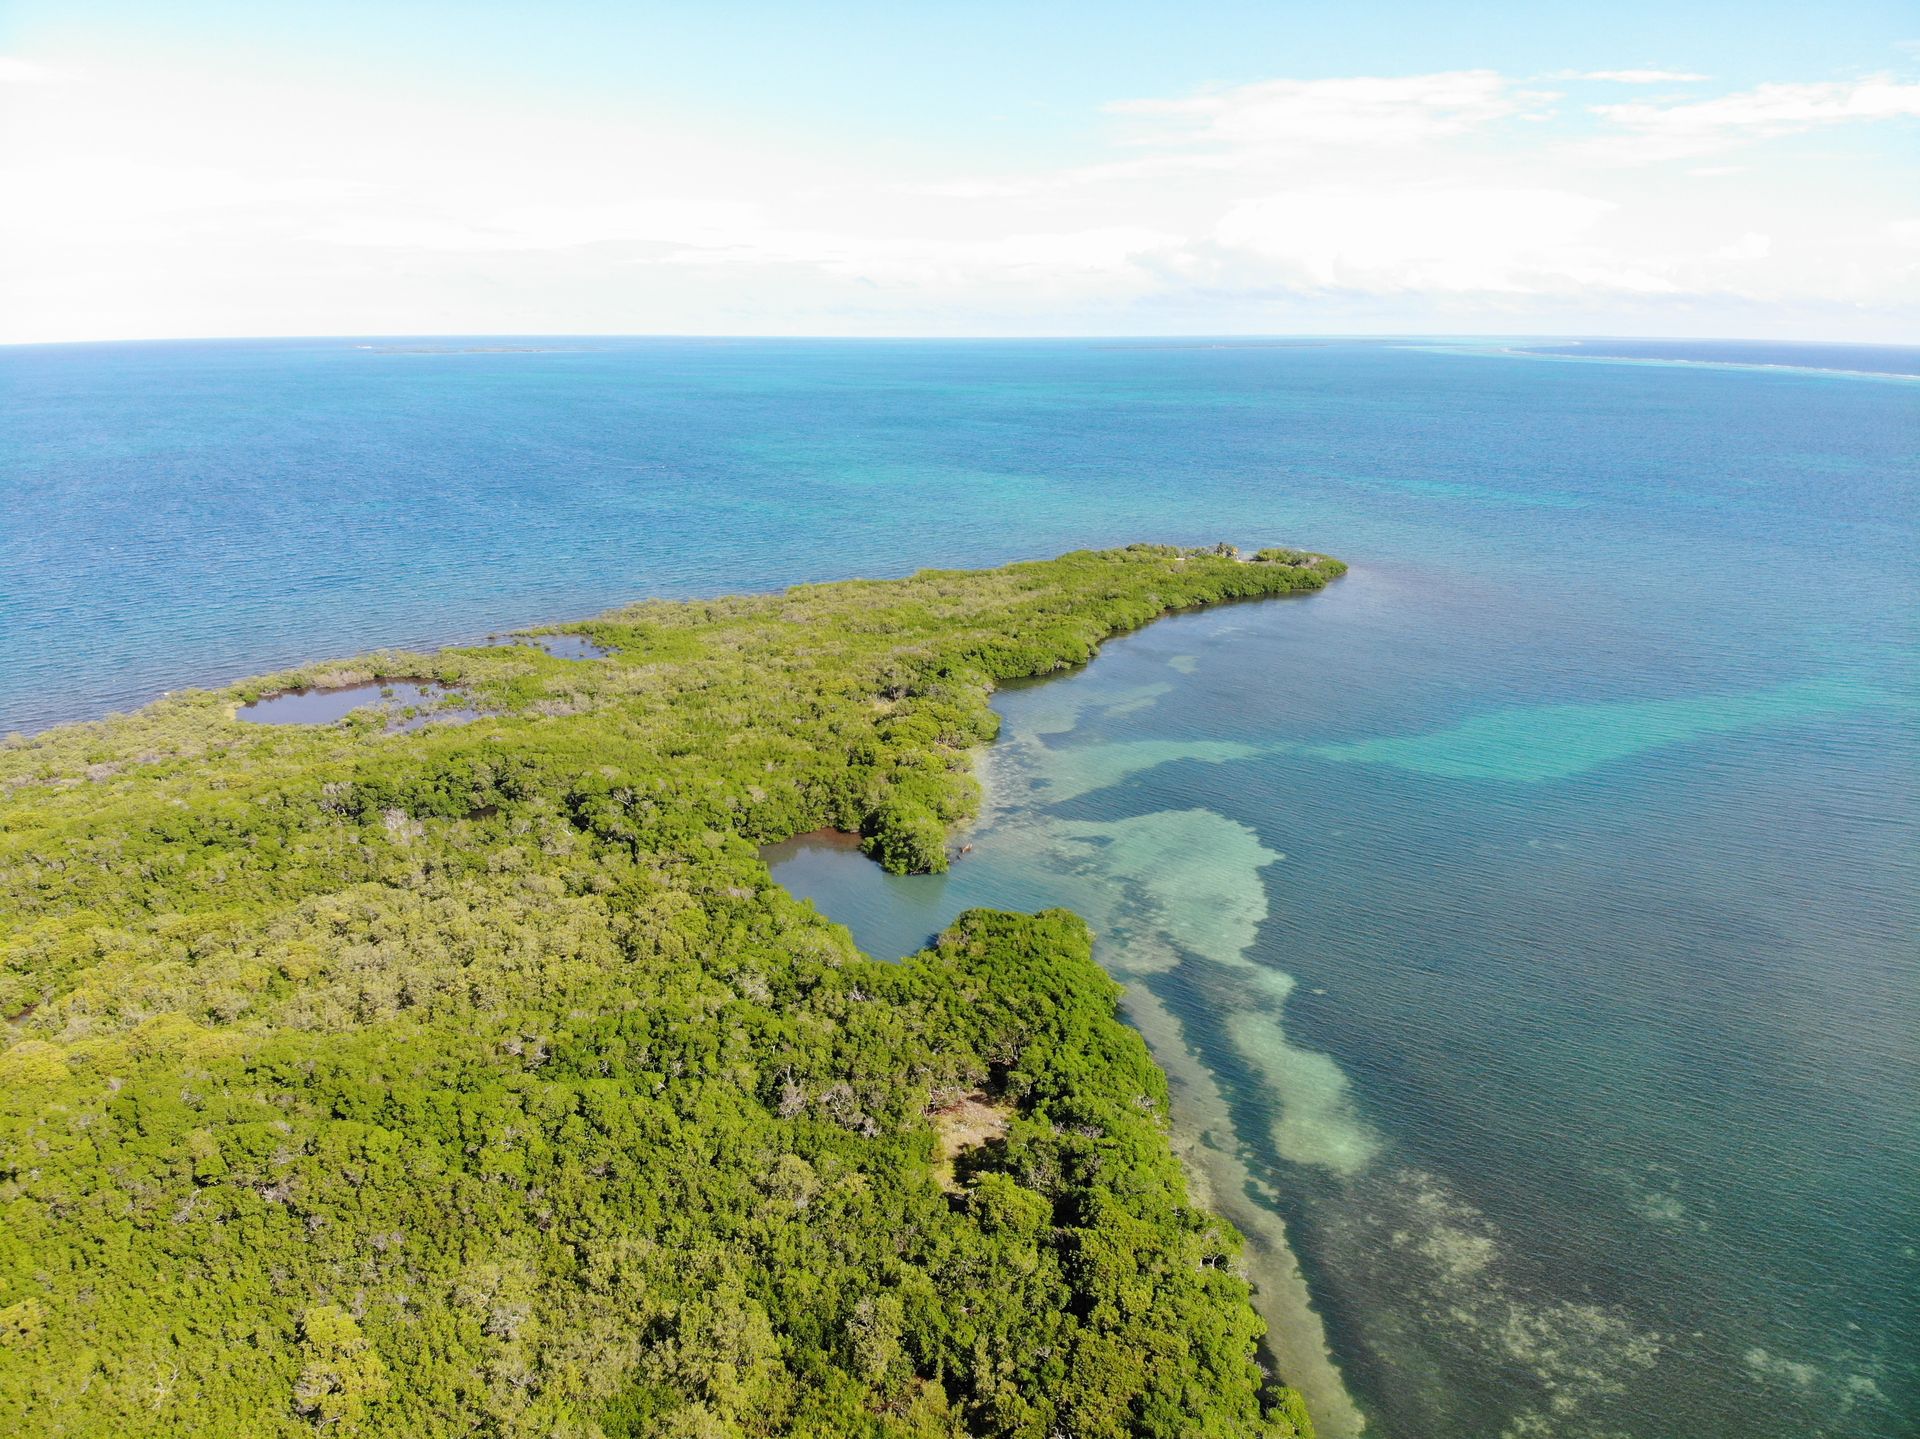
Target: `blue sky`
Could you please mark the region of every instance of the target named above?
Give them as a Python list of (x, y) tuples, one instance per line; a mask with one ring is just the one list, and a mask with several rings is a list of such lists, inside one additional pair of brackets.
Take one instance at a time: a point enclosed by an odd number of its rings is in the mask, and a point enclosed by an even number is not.
[(1920, 13), (1911, 4), (1787, 5), (793, 5), (47, 3), (12, 0), (0, 23), (0, 104), (10, 139), (0, 160), (5, 340), (210, 334), (604, 332), (963, 334), (1414, 332), (1716, 334), (1920, 341)]

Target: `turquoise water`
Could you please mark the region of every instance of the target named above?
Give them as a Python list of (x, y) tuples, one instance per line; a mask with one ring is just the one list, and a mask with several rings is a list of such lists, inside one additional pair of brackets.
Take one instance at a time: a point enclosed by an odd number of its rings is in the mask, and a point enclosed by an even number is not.
[(1183, 1125), (1218, 1200), (1252, 1231), (1269, 1308), (1285, 1310), (1292, 1270), (1263, 1224), (1283, 1218), (1334, 1362), (1311, 1334), (1281, 1358), (1311, 1376), (1330, 1429), (1413, 1439), (1911, 1434), (1920, 1423), (1920, 785), (1915, 639), (1920, 385), (1823, 371), (1920, 368), (1920, 355), (1685, 352), (1567, 360), (1420, 344), (559, 342), (514, 354), (324, 342), (59, 348), (1, 351), (0, 728), (26, 728), (300, 660), (387, 644), (459, 641), (648, 594), (690, 594), (1001, 559), (1139, 538), (1299, 543), (1347, 557), (1353, 574), (1320, 597), (1177, 617), (1115, 643), (1084, 673), (1002, 694), (1008, 733), (984, 762), (996, 806), (949, 878), (890, 882), (845, 850), (799, 849), (778, 871), (879, 953), (904, 951), (967, 903), (1082, 907), (1181, 1093)]

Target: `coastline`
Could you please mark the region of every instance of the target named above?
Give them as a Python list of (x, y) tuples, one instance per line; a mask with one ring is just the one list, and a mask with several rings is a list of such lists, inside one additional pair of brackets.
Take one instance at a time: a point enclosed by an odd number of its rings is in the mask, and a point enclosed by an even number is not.
[[(695, 1414), (712, 1399), (747, 1432), (842, 1432), (838, 1411), (900, 1401), (1033, 1414), (1033, 1422), (1094, 1434), (1136, 1402), (1188, 1419), (1193, 1433), (1294, 1432), (1301, 1402), (1258, 1364), (1257, 1315), (1225, 1234), (1198, 1211), (1162, 1119), (1169, 1083), (1092, 957), (1090, 929), (1065, 911), (965, 915), (915, 965), (877, 966), (768, 873), (757, 844), (831, 825), (894, 873), (943, 872), (948, 839), (981, 801), (970, 763), (995, 732), (994, 685), (1082, 665), (1110, 637), (1219, 599), (1320, 589), (1345, 566), (1288, 550), (1259, 565), (1219, 552), (1144, 545), (974, 572), (936, 571), (698, 604), (641, 603), (571, 627), (611, 652), (605, 660), (560, 659), (531, 645), (331, 661), (0, 744), (0, 899), (15, 960), (0, 977), (0, 1132), (48, 1155), (10, 1199), (0, 1295), (31, 1347), (0, 1389), (0, 1417), (50, 1412), (77, 1426), (121, 1424), (167, 1331), (156, 1312), (259, 1326), (268, 1339), (238, 1354), (213, 1338), (173, 1346), (167, 1424), (185, 1430), (274, 1409), (380, 1414), (379, 1432), (467, 1432), (520, 1402), (483, 1380), (502, 1361), (541, 1378), (553, 1402), (626, 1432), (661, 1405)], [(328, 723), (250, 723), (236, 706), (301, 688), (335, 689), (371, 669), (460, 689), (474, 722), (402, 731), (367, 713)], [(1020, 1118), (1011, 1148), (972, 1160), (957, 1204), (922, 1142), (944, 1096), (1003, 1081)], [(757, 1380), (720, 1398), (680, 1364), (682, 1335), (748, 1333)], [(153, 1162), (132, 1212), (75, 1211), (134, 1152)], [(70, 1386), (72, 1355), (105, 1354), (99, 1383)], [(543, 1314), (565, 1322), (562, 1348), (534, 1349)], [(323, 1390), (313, 1374), (350, 1357), (353, 1383)], [(422, 1349), (422, 1336), (459, 1324), (470, 1342)]]
[[(1359, 1439), (1368, 1423), (1349, 1389), (1281, 1215), (1250, 1197), (1257, 1182), (1241, 1156), (1242, 1143), (1223, 1092), (1183, 1038), (1180, 1021), (1096, 931), (1093, 957), (1124, 989), (1121, 1014), (1146, 1042), (1154, 1060), (1167, 1076), (1172, 1097), (1168, 1126), (1169, 1141), (1187, 1174), (1196, 1204), (1231, 1221), (1248, 1243), (1242, 1264), (1253, 1287), (1253, 1304), (1268, 1328), (1261, 1342), (1279, 1381), (1302, 1392), (1320, 1439)], [(991, 843), (985, 832), (1017, 810), (1020, 801), (995, 791), (989, 753), (1005, 739), (998, 738), (976, 751), (975, 767), (984, 795), (981, 817), (963, 832)]]
[[(1231, 1222), (1245, 1240), (1240, 1267), (1253, 1286), (1252, 1303), (1267, 1327), (1260, 1350), (1273, 1379), (1301, 1392), (1321, 1439), (1361, 1439), (1368, 1421), (1350, 1391), (1281, 1214), (1258, 1198), (1262, 1186), (1244, 1159), (1246, 1144), (1218, 1082), (1185, 1039), (1182, 1022), (1145, 982), (1158, 964), (1150, 948), (1130, 960), (1126, 937), (1114, 935), (1086, 893), (1077, 893), (1064, 877), (1031, 864), (1015, 757), (1022, 742), (1003, 725), (1000, 734), (972, 750), (972, 770), (983, 794), (980, 815), (948, 836), (956, 867), (952, 876), (889, 875), (862, 852), (858, 835), (829, 830), (800, 834), (760, 849), (777, 882), (814, 904), (827, 919), (851, 928), (864, 951), (892, 963), (907, 957), (960, 913), (982, 903), (1019, 911), (1057, 904), (1085, 917), (1095, 929), (1094, 961), (1124, 989), (1120, 1010), (1168, 1079), (1171, 1102), (1166, 1131), (1195, 1203)], [(997, 864), (1011, 864), (1039, 880), (1028, 894), (957, 899), (934, 888)], [(1001, 691), (1036, 693), (1097, 668), (1099, 656), (1066, 673), (1010, 681)], [(830, 893), (819, 893), (809, 881), (825, 875)], [(1255, 601), (1225, 600), (1207, 610)], [(851, 887), (833, 894), (836, 879)]]
[(1284, 1217), (1252, 1200), (1247, 1191), (1256, 1182), (1238, 1153), (1239, 1139), (1216, 1081), (1193, 1058), (1180, 1036), (1178, 1020), (1143, 985), (1128, 985), (1121, 1005), (1123, 1017), (1140, 1033), (1170, 1082), (1173, 1098), (1169, 1124), (1170, 1142), (1188, 1175), (1196, 1204), (1231, 1221), (1247, 1241), (1245, 1269), (1253, 1287), (1253, 1305), (1268, 1327), (1261, 1346), (1271, 1357), (1276, 1379), (1302, 1392), (1320, 1439), (1356, 1439), (1366, 1431), (1366, 1419), (1349, 1390), (1303, 1270), (1291, 1246)]

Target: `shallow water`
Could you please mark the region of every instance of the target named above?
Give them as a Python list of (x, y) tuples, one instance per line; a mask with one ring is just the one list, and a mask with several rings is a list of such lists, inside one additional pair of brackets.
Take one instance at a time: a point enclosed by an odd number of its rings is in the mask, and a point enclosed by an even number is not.
[[(1171, 619), (1110, 645), (1085, 673), (1002, 693), (1003, 737), (982, 762), (991, 805), (948, 876), (893, 879), (845, 845), (804, 838), (768, 852), (776, 876), (884, 956), (910, 952), (967, 906), (1072, 905), (1097, 925), (1101, 962), (1133, 988), (1134, 1006), (1172, 1019), (1155, 1039), (1163, 1061), (1218, 1085), (1229, 1113), (1177, 1114), (1200, 1163), (1282, 1213), (1309, 1270), (1349, 1388), (1385, 1435), (1712, 1435), (1902, 1433), (1915, 1405), (1913, 1198), (1920, 1143), (1912, 1102), (1919, 1014), (1907, 941), (1920, 930), (1920, 867), (1885, 846), (1917, 820), (1909, 789), (1803, 786), (1807, 764), (1829, 767), (1911, 737), (1914, 698), (1856, 682), (1775, 688), (1677, 709), (1640, 700), (1508, 707), (1477, 723), (1333, 744), (1382, 672), (1381, 651), (1436, 643), (1463, 606), (1365, 568), (1322, 597)], [(1293, 1363), (1329, 1435), (1345, 1434), (1331, 1377), (1297, 1354)], [(1253, 1269), (1263, 1287), (1285, 1286), (1283, 1255)]]
[(434, 724), (463, 723), (478, 717), (478, 711), (459, 707), (441, 707), (445, 700), (462, 692), (429, 682), (386, 680), (323, 688), (306, 688), (270, 695), (236, 709), (235, 718), (241, 722), (261, 724), (327, 724), (364, 710), (379, 710), (391, 715), (387, 728), (393, 732), (409, 732)]
[(607, 658), (613, 651), (582, 636), (566, 634), (515, 635), (491, 636), (486, 642), (488, 646), (526, 646), (538, 649), (553, 658), (576, 660), (595, 660)]
[[(331, 655), (444, 644), (574, 618), (646, 594), (707, 594), (1148, 539), (1293, 543), (1342, 555), (1355, 572), (1324, 596), (1172, 619), (1116, 644), (1085, 674), (1001, 695), (1010, 735), (987, 763), (1007, 807), (949, 879), (889, 884), (861, 860), (835, 859), (828, 908), (879, 950), (908, 950), (964, 902), (1084, 908), (1199, 1126), (1194, 1150), (1243, 1228), (1285, 1219), (1349, 1388), (1388, 1439), (1819, 1436), (1901, 1439), (1918, 1431), (1920, 1068), (1916, 654), (1920, 388), (1809, 347), (1677, 348), (1574, 360), (1409, 342), (1221, 343), (397, 342), (387, 353), (346, 342), (42, 347), (0, 350), (0, 729), (31, 727)], [(1266, 1229), (1270, 1292), (1288, 1277)]]

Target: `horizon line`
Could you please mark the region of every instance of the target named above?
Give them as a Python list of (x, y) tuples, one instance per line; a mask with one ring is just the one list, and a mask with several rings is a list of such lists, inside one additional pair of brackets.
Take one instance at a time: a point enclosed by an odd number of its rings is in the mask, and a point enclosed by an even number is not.
[(1308, 341), (1465, 340), (1627, 341), (1804, 345), (1828, 345), (1891, 350), (1920, 348), (1920, 337), (1906, 340), (1837, 339), (1820, 336), (1705, 335), (1585, 331), (1515, 331), (1415, 330), (1045, 334), (1041, 333), (968, 334), (926, 333), (843, 335), (827, 333), (652, 331), (603, 332), (453, 330), (445, 331), (215, 334), (0, 340), (0, 350), (88, 346), (339, 342), (452, 341), (650, 341), (842, 343), (1080, 343), (1155, 344), (1206, 342), (1224, 345)]

